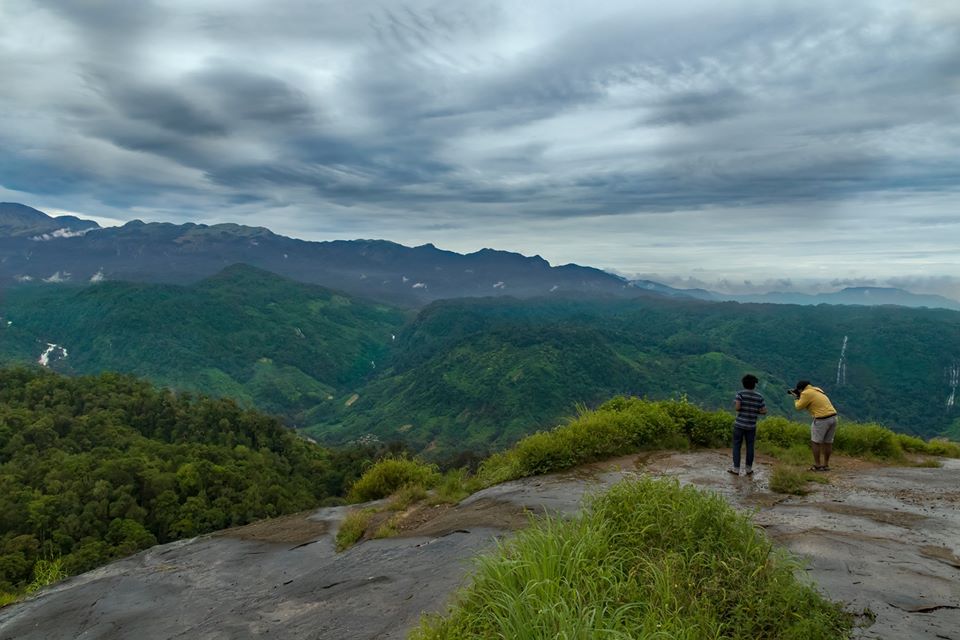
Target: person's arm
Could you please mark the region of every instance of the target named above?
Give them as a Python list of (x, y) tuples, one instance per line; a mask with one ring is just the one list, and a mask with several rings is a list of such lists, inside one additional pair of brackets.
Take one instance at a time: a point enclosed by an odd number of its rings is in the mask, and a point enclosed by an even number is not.
[(797, 398), (795, 402), (795, 408), (798, 410), (803, 410), (809, 405), (812, 398), (812, 394), (804, 390)]
[(739, 392), (738, 392), (735, 398), (734, 407), (735, 412), (739, 413), (741, 410), (741, 397)]

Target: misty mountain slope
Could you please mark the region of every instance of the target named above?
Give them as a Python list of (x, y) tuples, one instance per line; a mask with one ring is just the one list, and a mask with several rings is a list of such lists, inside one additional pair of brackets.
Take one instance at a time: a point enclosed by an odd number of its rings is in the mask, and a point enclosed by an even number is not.
[(17, 354), (32, 351), (33, 360), (48, 341), (66, 347), (69, 356), (52, 364), (58, 370), (83, 373), (113, 370), (135, 373), (172, 387), (234, 397), (295, 420), (297, 412), (329, 402), (338, 387), (358, 385), (375, 370), (375, 362), (383, 358), (393, 335), (406, 321), (404, 313), (312, 285), (301, 284), (242, 264), (191, 286), (106, 282), (86, 287), (20, 286), (6, 292), (0, 311), (12, 324), (3, 330), (15, 329), (0, 354), (18, 362)]
[(9, 205), (0, 211), (0, 286), (24, 279), (39, 281), (57, 275), (77, 283), (97, 279), (188, 284), (216, 273), (233, 263), (246, 263), (297, 280), (397, 304), (417, 306), (441, 298), (508, 294), (523, 297), (572, 292), (633, 297), (641, 292), (621, 278), (594, 268), (569, 265), (554, 267), (541, 258), (487, 249), (464, 255), (427, 245), (408, 247), (384, 240), (312, 242), (280, 236), (265, 228), (230, 224), (211, 225), (132, 222), (71, 237), (32, 237), (16, 231), (24, 226), (22, 210), (29, 210), (34, 228), (48, 230), (65, 223), (23, 205)]
[(862, 305), (866, 306), (887, 305), (894, 305), (910, 307), (921, 307), (960, 310), (960, 302), (943, 296), (931, 294), (918, 294), (898, 288), (888, 287), (860, 286), (862, 287), (847, 287), (833, 293), (806, 294), (802, 293), (772, 292), (761, 294), (738, 295), (712, 294), (712, 300), (732, 300), (742, 302), (812, 305), (824, 304), (839, 305)]

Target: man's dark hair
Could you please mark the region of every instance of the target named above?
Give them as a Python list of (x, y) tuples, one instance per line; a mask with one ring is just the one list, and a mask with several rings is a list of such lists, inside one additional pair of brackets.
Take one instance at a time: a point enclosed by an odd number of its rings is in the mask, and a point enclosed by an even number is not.
[(801, 380), (796, 383), (795, 391), (798, 393), (802, 392), (806, 387), (810, 386), (810, 381), (806, 380)]
[(742, 384), (745, 389), (754, 389), (759, 381), (757, 377), (752, 374), (747, 374), (741, 380)]

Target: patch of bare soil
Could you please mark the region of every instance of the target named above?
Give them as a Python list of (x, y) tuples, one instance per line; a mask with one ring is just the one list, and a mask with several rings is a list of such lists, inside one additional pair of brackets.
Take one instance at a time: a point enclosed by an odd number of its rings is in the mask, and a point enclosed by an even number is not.
[(328, 527), (326, 522), (311, 521), (307, 518), (314, 512), (302, 512), (294, 514), (259, 521), (243, 526), (222, 530), (212, 535), (216, 537), (229, 537), (252, 541), (289, 544), (303, 544), (315, 541), (327, 533)]
[(879, 523), (905, 527), (910, 527), (916, 523), (925, 519), (924, 515), (902, 511), (894, 511), (861, 507), (844, 503), (825, 502), (816, 504), (819, 509), (832, 513), (865, 517)]
[(514, 530), (527, 526), (530, 521), (530, 511), (515, 504), (486, 499), (480, 499), (465, 506), (453, 505), (443, 505), (431, 506), (423, 504), (414, 507), (398, 519), (397, 528), (401, 537), (438, 537), (456, 531), (477, 527), (485, 527)]
[(949, 549), (943, 547), (927, 545), (920, 548), (920, 555), (940, 561), (954, 568), (960, 569), (960, 558)]

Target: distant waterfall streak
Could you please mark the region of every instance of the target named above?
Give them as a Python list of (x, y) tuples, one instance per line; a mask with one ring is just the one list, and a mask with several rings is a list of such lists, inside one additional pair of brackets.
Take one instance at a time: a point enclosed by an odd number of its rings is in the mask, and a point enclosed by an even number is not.
[(946, 369), (948, 383), (951, 388), (951, 392), (946, 401), (946, 407), (951, 408), (954, 406), (957, 387), (960, 382), (960, 364), (955, 363)]
[(848, 336), (844, 336), (841, 352), (840, 359), (838, 363), (836, 384), (839, 386), (846, 384), (846, 352), (848, 340)]

